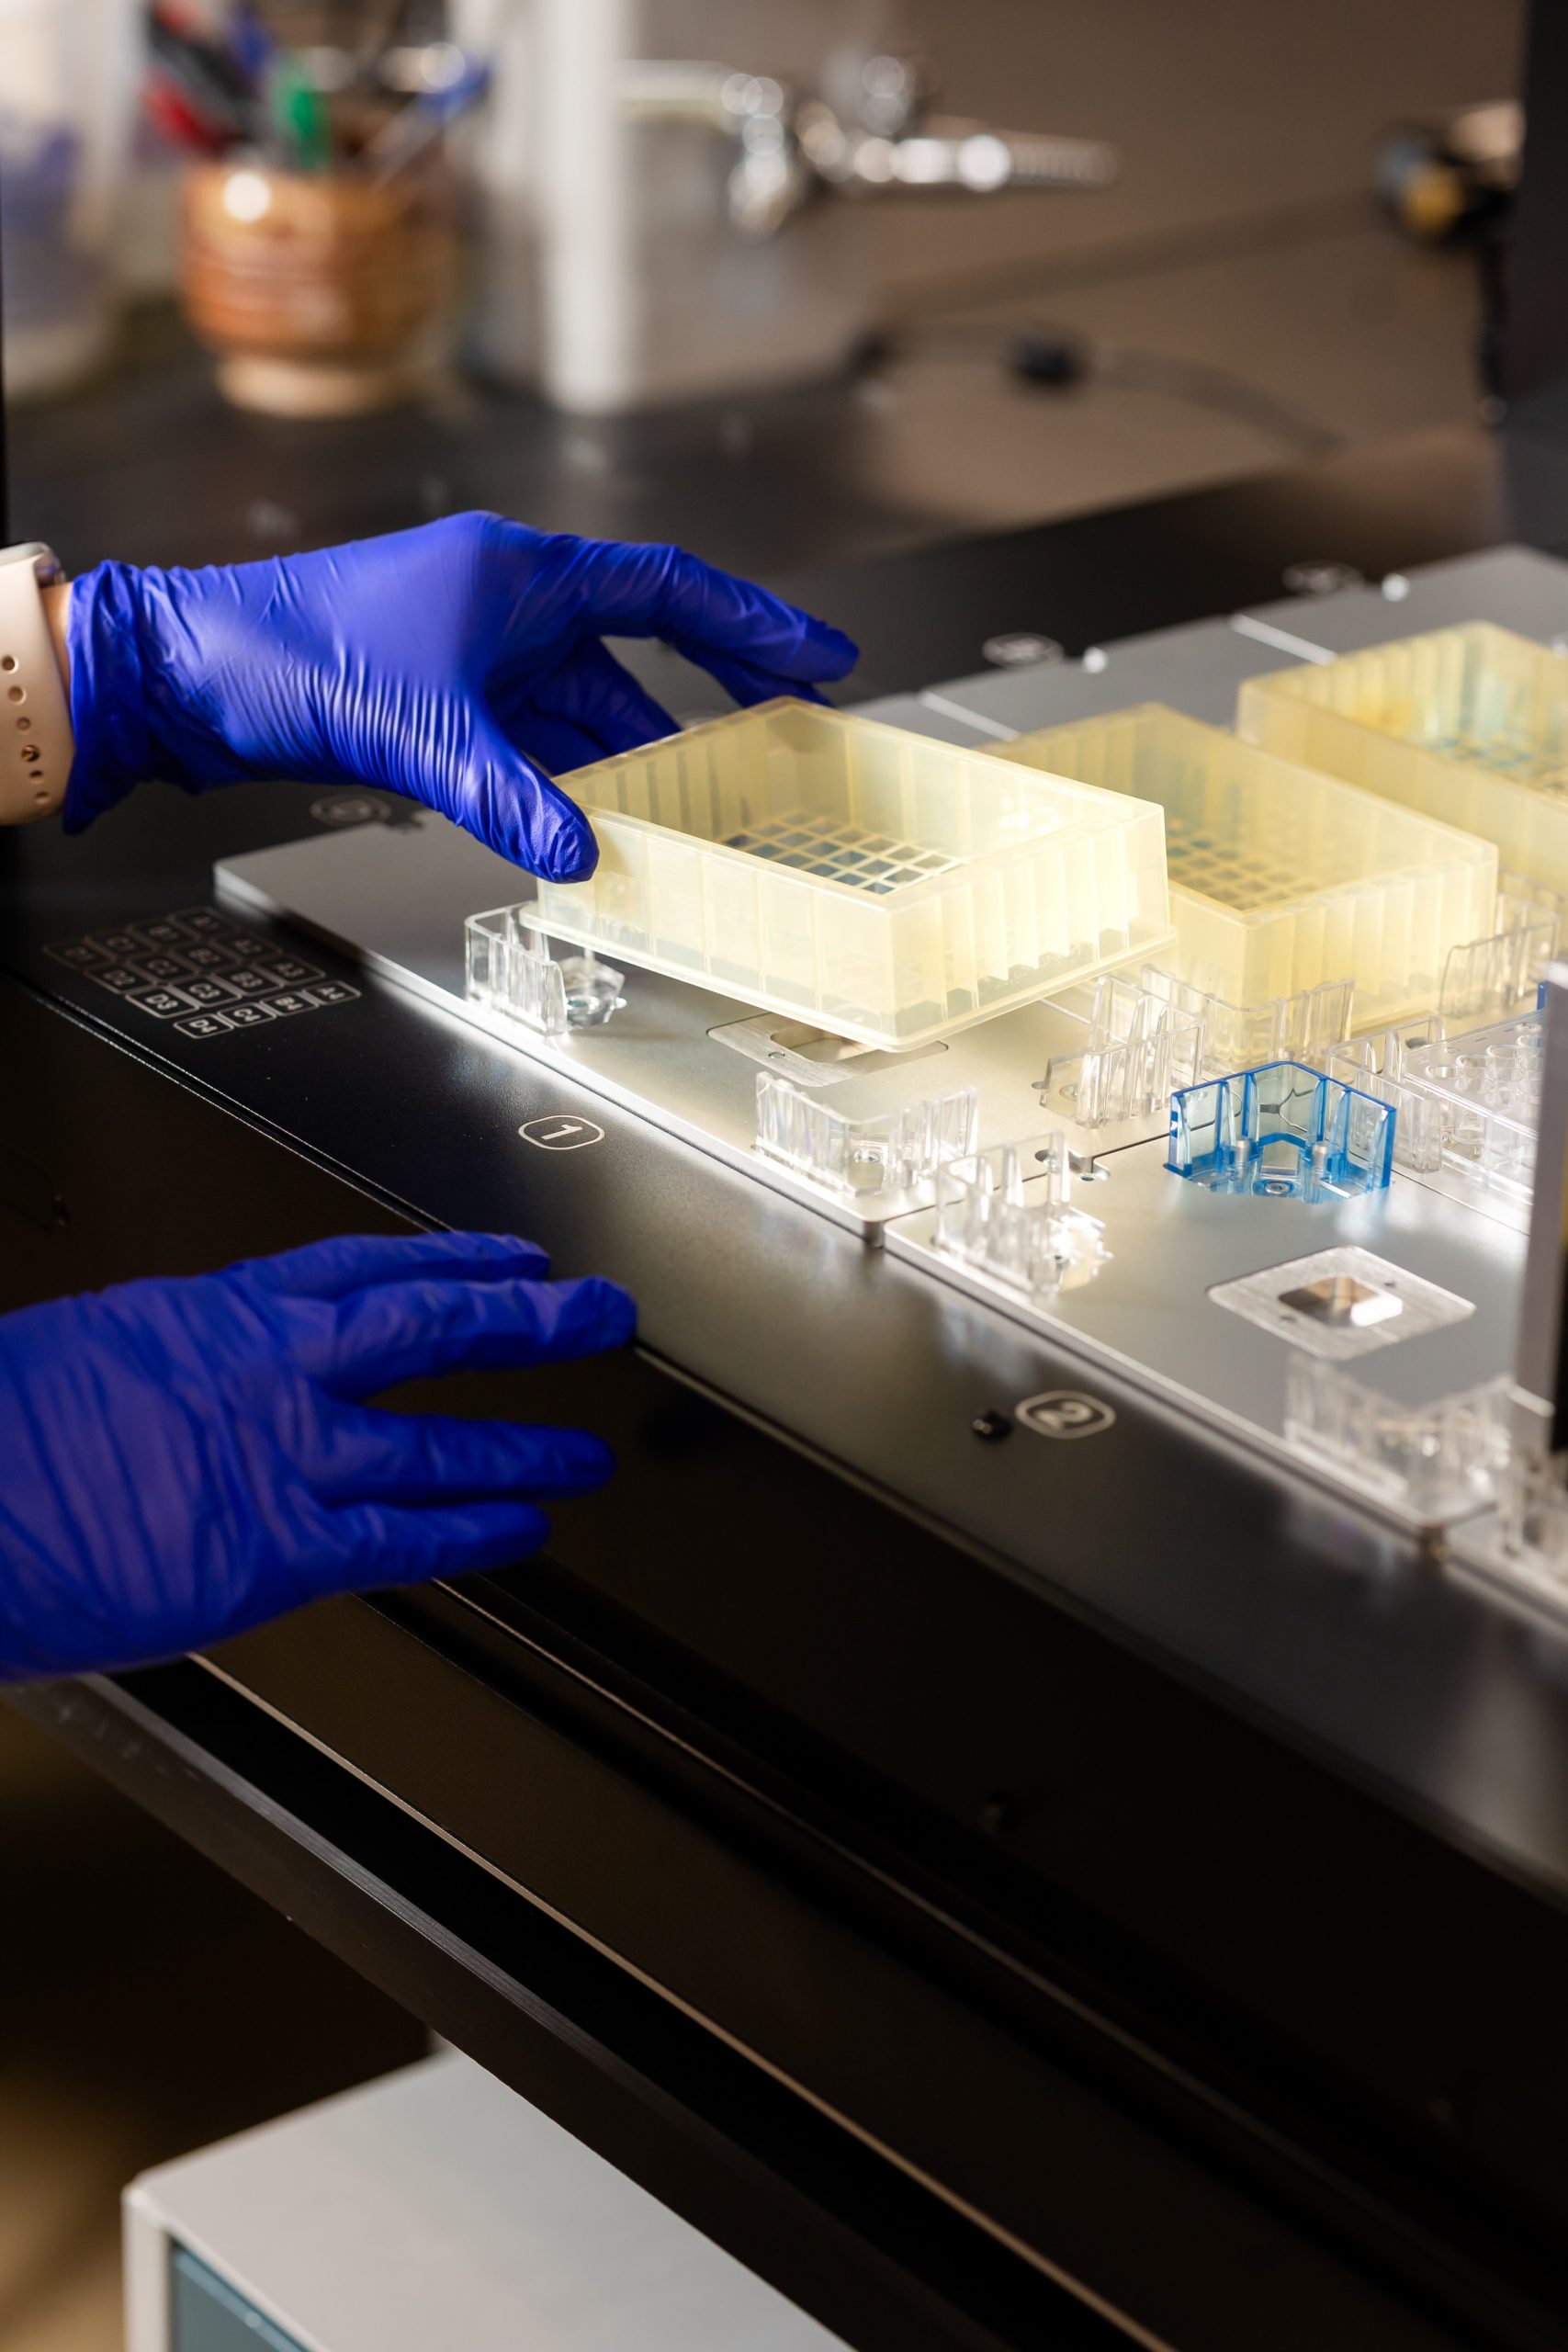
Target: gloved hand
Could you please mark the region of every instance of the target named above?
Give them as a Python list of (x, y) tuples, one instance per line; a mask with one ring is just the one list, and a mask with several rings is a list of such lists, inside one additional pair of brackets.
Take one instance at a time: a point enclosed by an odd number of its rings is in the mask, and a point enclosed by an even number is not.
[(195, 1279), (144, 1281), (0, 1317), (0, 1679), (41, 1678), (143, 1662), (204, 1645), (326, 1593), (499, 1566), (532, 1553), (548, 1532), (537, 1502), (595, 1489), (613, 1468), (608, 1448), (587, 1431), (370, 1409), (355, 1400), (400, 1381), (459, 1367), (515, 1366), (567, 1360), (622, 1345), (632, 1336), (636, 1310), (626, 1294), (600, 1279), (546, 1284), (541, 1253), (504, 1236), (448, 1234), (394, 1238), (345, 1237)]
[(587, 820), (549, 775), (675, 731), (674, 722), (606, 650), (603, 636), (659, 637), (704, 667), (743, 705), (778, 695), (807, 695), (852, 669), (857, 650), (839, 631), (671, 547), (605, 544), (534, 531), (490, 514), (468, 514), (367, 542), (224, 569), (160, 571), (106, 562), (73, 583), (67, 630), (76, 753), (63, 809), (66, 831), (78, 831), (146, 777), (159, 775), (194, 792), (237, 780), (276, 777), (380, 786), (427, 803), (516, 863), (556, 881), (586, 876), (598, 854)]

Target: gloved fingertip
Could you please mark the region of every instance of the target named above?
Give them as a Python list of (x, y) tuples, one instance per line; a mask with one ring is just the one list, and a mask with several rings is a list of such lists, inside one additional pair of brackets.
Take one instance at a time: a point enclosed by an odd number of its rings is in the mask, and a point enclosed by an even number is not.
[(622, 1287), (602, 1277), (590, 1276), (572, 1284), (574, 1320), (598, 1328), (601, 1346), (606, 1350), (628, 1344), (636, 1333), (637, 1316), (636, 1302)]
[(535, 871), (544, 879), (563, 884), (589, 879), (598, 865), (600, 853), (598, 841), (585, 820), (573, 826), (563, 826), (546, 842), (536, 845), (532, 863)]
[[(472, 1261), (467, 1277), (469, 1281), (483, 1280), (491, 1265), (497, 1281), (516, 1276), (521, 1261), (530, 1280), (547, 1279), (550, 1255), (539, 1245), (513, 1234), (489, 1233), (454, 1234), (449, 1238), (454, 1251), (460, 1250)], [(441, 1270), (437, 1261), (429, 1270), (439, 1278)]]
[(503, 838), (491, 843), (514, 863), (547, 881), (562, 883), (585, 880), (593, 873), (599, 860), (599, 842), (586, 816), (566, 795), (544, 781), (534, 796), (513, 801), (508, 811)]
[(493, 1254), (499, 1259), (517, 1254), (542, 1255), (539, 1245), (512, 1233), (491, 1229), (455, 1229), (432, 1236), (441, 1246), (472, 1248), (476, 1254), (487, 1257)]
[(817, 658), (812, 669), (815, 677), (832, 682), (848, 675), (859, 662), (860, 646), (846, 634), (833, 626), (812, 616), (806, 616), (807, 639)]
[[(596, 1492), (609, 1482), (616, 1467), (615, 1456), (607, 1442), (588, 1431), (571, 1431), (570, 1446), (558, 1451), (550, 1466), (556, 1475), (548, 1479), (551, 1492), (558, 1495)], [(537, 1478), (537, 1470), (530, 1475)]]

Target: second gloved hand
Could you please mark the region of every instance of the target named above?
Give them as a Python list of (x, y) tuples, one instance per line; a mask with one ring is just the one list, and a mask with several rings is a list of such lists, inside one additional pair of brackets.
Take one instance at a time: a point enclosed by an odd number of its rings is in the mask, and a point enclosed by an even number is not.
[(532, 1553), (548, 1530), (538, 1503), (597, 1488), (613, 1467), (607, 1447), (588, 1431), (371, 1409), (357, 1400), (401, 1381), (462, 1367), (523, 1366), (581, 1357), (626, 1343), (636, 1316), (626, 1294), (600, 1280), (546, 1283), (541, 1253), (504, 1236), (451, 1234), (390, 1238), (346, 1237), (195, 1279), (140, 1282), (0, 1317), (0, 1680), (51, 1677), (156, 1659), (204, 1645), (324, 1594), (502, 1566)]
[(234, 781), (276, 777), (383, 787), (428, 803), (515, 863), (556, 881), (586, 876), (598, 854), (590, 825), (552, 775), (674, 731), (674, 722), (612, 655), (604, 636), (660, 638), (705, 669), (740, 703), (803, 694), (846, 674), (857, 656), (849, 639), (776, 598), (670, 547), (603, 543), (534, 531), (491, 514), (468, 514), (378, 539), (239, 566), (186, 571), (104, 563), (72, 584), (68, 628), (76, 753), (63, 809), (66, 831), (79, 831), (142, 780), (155, 775), (194, 791)]

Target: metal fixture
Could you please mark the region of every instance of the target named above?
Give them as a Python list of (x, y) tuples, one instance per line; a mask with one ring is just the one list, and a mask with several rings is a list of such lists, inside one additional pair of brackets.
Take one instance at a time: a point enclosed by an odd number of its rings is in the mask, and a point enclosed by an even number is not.
[(1100, 141), (1000, 130), (978, 121), (927, 113), (934, 87), (926, 64), (919, 59), (883, 53), (865, 60), (853, 106), (849, 108), (767, 75), (738, 71), (719, 64), (629, 60), (619, 69), (618, 86), (623, 108), (633, 120), (703, 123), (736, 141), (739, 153), (728, 187), (732, 223), (749, 237), (769, 237), (823, 191), (878, 195), (897, 189), (988, 194), (1014, 187), (1080, 191), (1110, 186), (1119, 167), (1115, 150)]

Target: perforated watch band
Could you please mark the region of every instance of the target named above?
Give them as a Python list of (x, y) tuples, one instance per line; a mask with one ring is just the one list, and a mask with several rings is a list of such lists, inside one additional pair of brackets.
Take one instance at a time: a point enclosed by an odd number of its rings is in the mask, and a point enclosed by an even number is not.
[(63, 802), (74, 749), (67, 696), (42, 597), (42, 589), (60, 581), (61, 568), (51, 550), (37, 542), (0, 549), (0, 825), (29, 822), (54, 813)]

